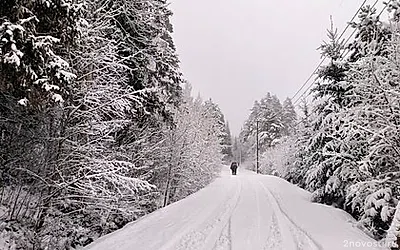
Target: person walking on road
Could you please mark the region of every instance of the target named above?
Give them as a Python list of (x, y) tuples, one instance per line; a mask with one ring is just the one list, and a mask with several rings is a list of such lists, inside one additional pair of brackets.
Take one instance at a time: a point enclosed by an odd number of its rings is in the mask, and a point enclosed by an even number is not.
[(236, 162), (232, 162), (230, 168), (232, 172), (232, 175), (236, 175), (238, 166), (238, 163)]

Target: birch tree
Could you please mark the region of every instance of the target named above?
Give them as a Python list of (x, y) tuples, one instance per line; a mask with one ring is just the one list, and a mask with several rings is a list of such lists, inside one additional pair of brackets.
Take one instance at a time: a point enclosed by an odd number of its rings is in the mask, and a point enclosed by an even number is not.
[(164, 185), (164, 197), (163, 206), (185, 197), (208, 184), (217, 175), (222, 163), (222, 148), (220, 140), (220, 135), (223, 129), (220, 125), (219, 115), (215, 113), (215, 108), (203, 102), (200, 98), (194, 99), (190, 96), (191, 88), (189, 84), (187, 84), (184, 91), (183, 103), (179, 106), (175, 112), (174, 118), (176, 125), (166, 131), (166, 144), (169, 150), (169, 156), (166, 164), (167, 176), (166, 185)]

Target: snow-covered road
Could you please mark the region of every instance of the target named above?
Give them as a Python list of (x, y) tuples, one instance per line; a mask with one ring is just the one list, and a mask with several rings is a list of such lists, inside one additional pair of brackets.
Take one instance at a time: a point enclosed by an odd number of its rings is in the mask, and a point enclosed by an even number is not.
[(303, 190), (277, 177), (258, 175), (250, 171), (240, 170), (237, 176), (231, 176), (228, 167), (224, 167), (220, 178), (202, 190), (182, 200), (142, 218), (111, 234), (101, 238), (84, 249), (91, 250), (185, 250), (189, 249), (220, 250), (230, 249), (235, 250), (281, 249), (286, 250), (297, 249), (324, 250), (353, 249), (379, 249), (376, 242), (365, 235), (351, 223), (353, 221), (349, 215), (338, 209), (310, 202), (310, 193)]

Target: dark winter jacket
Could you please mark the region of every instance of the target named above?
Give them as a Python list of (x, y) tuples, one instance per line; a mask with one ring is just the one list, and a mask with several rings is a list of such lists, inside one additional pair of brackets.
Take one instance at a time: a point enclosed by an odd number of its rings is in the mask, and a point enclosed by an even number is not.
[(230, 166), (231, 170), (234, 170), (238, 168), (238, 166), (237, 162), (232, 162), (231, 164), (231, 168)]

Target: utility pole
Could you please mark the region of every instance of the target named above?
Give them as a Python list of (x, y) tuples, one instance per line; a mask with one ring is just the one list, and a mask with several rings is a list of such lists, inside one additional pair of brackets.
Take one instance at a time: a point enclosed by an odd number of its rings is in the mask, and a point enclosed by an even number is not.
[(256, 172), (258, 175), (259, 167), (259, 122), (257, 119), (256, 124)]

